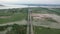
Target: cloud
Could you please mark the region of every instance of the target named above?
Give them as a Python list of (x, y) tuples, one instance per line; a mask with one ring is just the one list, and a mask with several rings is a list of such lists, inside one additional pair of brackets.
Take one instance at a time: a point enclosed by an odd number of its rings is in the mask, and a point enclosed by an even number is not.
[(22, 4), (20, 3), (24, 4), (28, 4), (30, 3), (37, 4), (60, 4), (60, 0), (0, 0), (0, 5), (1, 3), (4, 4)]
[(60, 2), (60, 0), (31, 0), (31, 3), (43, 4), (59, 4)]
[(19, 0), (17, 0), (0, 0), (0, 2), (15, 2)]
[(0, 0), (0, 4), (11, 4), (16, 3), (20, 0)]

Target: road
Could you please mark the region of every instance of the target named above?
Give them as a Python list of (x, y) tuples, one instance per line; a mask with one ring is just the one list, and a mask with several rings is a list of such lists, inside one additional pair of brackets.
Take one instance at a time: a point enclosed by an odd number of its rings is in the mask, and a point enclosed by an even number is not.
[(32, 13), (30, 7), (28, 10), (28, 16), (27, 27), (27, 34), (34, 34), (33, 31), (33, 26), (32, 22), (31, 13)]

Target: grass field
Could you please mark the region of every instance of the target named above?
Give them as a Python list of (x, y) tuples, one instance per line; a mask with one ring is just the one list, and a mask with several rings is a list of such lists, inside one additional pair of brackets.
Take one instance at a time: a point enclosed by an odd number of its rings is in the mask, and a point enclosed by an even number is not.
[[(8, 23), (8, 22), (20, 21), (26, 19), (27, 13), (25, 11), (22, 11), (22, 9), (21, 10), (19, 9), (19, 12), (18, 9), (14, 9), (14, 10), (12, 9), (9, 10), (9, 9), (3, 9), (3, 10), (0, 10), (0, 24), (2, 24), (2, 23)], [(25, 9), (26, 11), (28, 11)], [(4, 11), (5, 10), (5, 11)], [(8, 11), (7, 11), (8, 10)]]
[(36, 8), (31, 9), (33, 10), (33, 13), (38, 13), (43, 14), (41, 13), (45, 14), (47, 13), (50, 14), (55, 14), (60, 15), (60, 8), (50, 8), (54, 10), (51, 10), (47, 8), (44, 8), (38, 7)]
[[(14, 13), (16, 14), (11, 15), (11, 17), (7, 18), (0, 18), (0, 23), (4, 23), (16, 21), (22, 20), (26, 18), (26, 14), (18, 13)], [(3, 15), (3, 17), (4, 17), (4, 16)]]
[(39, 26), (35, 26), (34, 29), (34, 33), (37, 34), (60, 34), (60, 29), (48, 28)]

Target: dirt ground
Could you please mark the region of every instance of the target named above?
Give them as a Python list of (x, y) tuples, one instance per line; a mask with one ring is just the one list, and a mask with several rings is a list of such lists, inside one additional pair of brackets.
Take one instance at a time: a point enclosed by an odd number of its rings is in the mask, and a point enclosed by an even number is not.
[(57, 21), (58, 22), (60, 22), (60, 16), (59, 16), (55, 14), (34, 14), (36, 13), (32, 14), (33, 19), (40, 19), (51, 18)]
[(0, 18), (10, 18), (12, 16), (0, 16)]
[[(60, 16), (59, 16), (55, 14), (39, 14), (33, 13), (32, 15), (33, 19), (38, 19), (38, 21), (37, 22), (33, 21), (33, 24), (37, 26), (41, 26), (54, 28), (60, 29)], [(53, 22), (43, 21), (45, 18), (51, 18), (57, 21), (58, 23)], [(42, 19), (43, 19), (43, 20), (42, 21)]]

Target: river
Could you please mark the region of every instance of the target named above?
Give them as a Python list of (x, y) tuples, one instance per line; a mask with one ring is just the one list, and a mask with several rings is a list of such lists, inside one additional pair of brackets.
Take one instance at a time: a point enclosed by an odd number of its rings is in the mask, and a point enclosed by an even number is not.
[[(0, 6), (0, 9), (7, 9), (18, 8), (27, 8), (28, 6), (26, 5), (7, 5), (3, 6)], [(38, 7), (36, 6), (30, 6), (31, 7)]]

